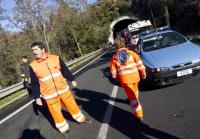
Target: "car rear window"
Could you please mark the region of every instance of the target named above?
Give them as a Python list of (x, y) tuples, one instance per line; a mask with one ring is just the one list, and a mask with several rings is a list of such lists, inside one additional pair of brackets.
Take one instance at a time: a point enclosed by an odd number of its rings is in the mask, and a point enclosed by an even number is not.
[(149, 37), (142, 40), (142, 47), (143, 51), (150, 51), (159, 49), (169, 47), (183, 43), (185, 43), (187, 40), (181, 35), (175, 32), (166, 32), (168, 33), (164, 33)]

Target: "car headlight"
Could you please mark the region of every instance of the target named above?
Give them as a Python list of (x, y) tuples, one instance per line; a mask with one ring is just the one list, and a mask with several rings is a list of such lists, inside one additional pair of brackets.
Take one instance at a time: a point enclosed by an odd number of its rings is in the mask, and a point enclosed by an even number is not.
[(160, 72), (167, 71), (171, 70), (167, 67), (163, 67), (159, 68), (154, 68), (150, 70), (153, 72)]

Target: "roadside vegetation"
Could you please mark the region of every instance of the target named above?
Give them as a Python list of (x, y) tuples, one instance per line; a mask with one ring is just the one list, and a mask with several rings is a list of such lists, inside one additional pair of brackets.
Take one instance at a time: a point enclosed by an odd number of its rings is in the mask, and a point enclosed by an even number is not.
[[(26, 55), (31, 59), (32, 57), (30, 47), (31, 43), (35, 41), (43, 41), (47, 46), (50, 52), (61, 56), (66, 61), (79, 57), (85, 54), (98, 49), (104, 43), (108, 42), (109, 30), (109, 26), (111, 22), (121, 16), (127, 15), (132, 16), (136, 16), (142, 19), (150, 19), (156, 28), (165, 25), (170, 25), (171, 28), (186, 35), (194, 34), (199, 36), (200, 28), (200, 2), (196, 0), (186, 0), (184, 1), (176, 0), (171, 1), (163, 0), (98, 0), (92, 4), (88, 4), (86, 0), (57, 0), (53, 1), (49, 0), (27, 0), (29, 1), (14, 0), (16, 4), (11, 10), (5, 9), (0, 4), (0, 20), (9, 22), (9, 26), (15, 28), (14, 32), (0, 26), (0, 89), (11, 85), (20, 81), (20, 74), (19, 67), (21, 56)], [(0, 0), (0, 3), (4, 1), (6, 0)], [(7, 13), (13, 13), (12, 16)]]

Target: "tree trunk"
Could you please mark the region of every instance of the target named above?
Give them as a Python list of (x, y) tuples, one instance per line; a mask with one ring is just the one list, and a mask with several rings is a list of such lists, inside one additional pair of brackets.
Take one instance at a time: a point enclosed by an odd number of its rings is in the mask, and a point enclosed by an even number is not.
[(74, 38), (76, 44), (78, 48), (81, 55), (82, 57), (83, 55), (83, 54), (78, 42), (75, 34), (73, 30), (72, 31)]
[(167, 2), (168, 1), (164, 0), (164, 5), (165, 15), (164, 13), (165, 17), (165, 20), (167, 25), (170, 26), (170, 22), (168, 9)]
[(46, 28), (46, 26), (44, 22), (43, 25), (43, 31), (46, 44), (49, 55), (51, 53), (49, 47), (49, 43), (47, 39)]

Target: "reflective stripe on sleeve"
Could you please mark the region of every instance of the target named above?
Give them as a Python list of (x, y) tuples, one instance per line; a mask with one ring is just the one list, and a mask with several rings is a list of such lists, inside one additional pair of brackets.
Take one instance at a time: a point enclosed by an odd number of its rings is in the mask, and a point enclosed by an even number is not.
[(38, 79), (42, 81), (47, 81), (53, 78), (52, 77), (54, 78), (55, 77), (61, 76), (61, 72), (56, 72), (58, 73), (49, 74), (48, 76), (41, 78)]
[(144, 65), (140, 67), (139, 66), (138, 70), (142, 70), (145, 69)]

